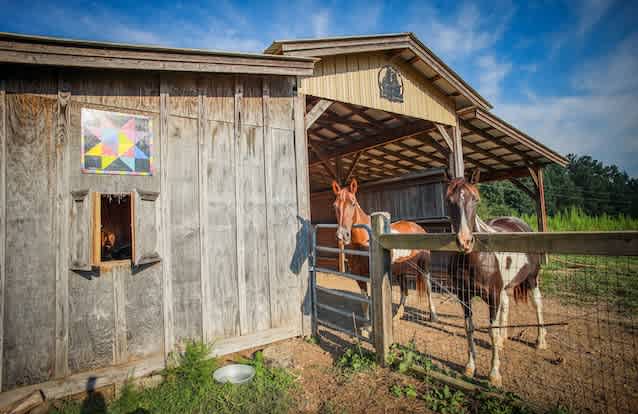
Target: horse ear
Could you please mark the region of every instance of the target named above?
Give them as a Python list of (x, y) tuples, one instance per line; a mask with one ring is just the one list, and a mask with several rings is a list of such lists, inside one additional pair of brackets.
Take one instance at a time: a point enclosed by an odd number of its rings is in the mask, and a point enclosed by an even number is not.
[(335, 195), (338, 195), (340, 193), (341, 189), (341, 188), (337, 182), (338, 181), (333, 180), (332, 183), (332, 188)]
[(471, 184), (478, 184), (480, 179), (480, 168), (475, 168), (473, 172), (470, 180)]
[(358, 188), (358, 184), (355, 178), (354, 180), (354, 177), (350, 183), (350, 192), (354, 194), (356, 194)]

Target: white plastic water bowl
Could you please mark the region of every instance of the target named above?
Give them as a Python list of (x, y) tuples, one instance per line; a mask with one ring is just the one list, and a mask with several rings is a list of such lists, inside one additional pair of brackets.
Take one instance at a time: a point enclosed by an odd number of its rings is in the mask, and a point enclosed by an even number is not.
[(216, 370), (213, 374), (215, 381), (222, 383), (242, 384), (250, 382), (253, 378), (255, 374), (255, 368), (249, 365), (237, 364), (230, 364)]

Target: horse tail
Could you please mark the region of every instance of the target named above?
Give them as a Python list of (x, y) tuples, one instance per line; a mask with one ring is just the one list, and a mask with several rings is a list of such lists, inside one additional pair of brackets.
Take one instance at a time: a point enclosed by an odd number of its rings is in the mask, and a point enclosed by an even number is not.
[(426, 287), (425, 277), (426, 273), (422, 271), (421, 271), (417, 274), (416, 281), (416, 287), (417, 295), (419, 299), (423, 299), (425, 297)]
[(531, 291), (532, 287), (527, 277), (522, 283), (518, 285), (513, 288), (513, 294), (515, 302), (520, 302), (527, 303), (528, 299), (528, 293)]

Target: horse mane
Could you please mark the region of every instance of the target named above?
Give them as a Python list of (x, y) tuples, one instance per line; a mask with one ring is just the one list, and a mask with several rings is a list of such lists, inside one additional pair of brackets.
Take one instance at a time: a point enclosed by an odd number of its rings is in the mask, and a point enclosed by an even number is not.
[(464, 189), (473, 194), (477, 201), (481, 200), (480, 199), (479, 189), (475, 185), (470, 183), (465, 180), (465, 178), (456, 178), (449, 181), (446, 196), (449, 199), (453, 194), (462, 189)]

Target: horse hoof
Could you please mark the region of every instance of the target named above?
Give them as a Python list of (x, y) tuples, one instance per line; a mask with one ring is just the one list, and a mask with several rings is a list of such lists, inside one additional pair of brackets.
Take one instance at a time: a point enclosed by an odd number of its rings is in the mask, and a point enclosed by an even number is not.
[(502, 387), (502, 378), (500, 374), (494, 374), (490, 373), (489, 380), (490, 385), (500, 388)]
[(430, 318), (430, 322), (438, 322), (438, 316), (435, 314), (431, 314), (429, 320)]
[(500, 337), (496, 340), (495, 345), (497, 348), (502, 349), (504, 346), (504, 338)]
[(541, 350), (546, 350), (548, 347), (546, 341), (537, 341), (536, 344), (536, 349)]

